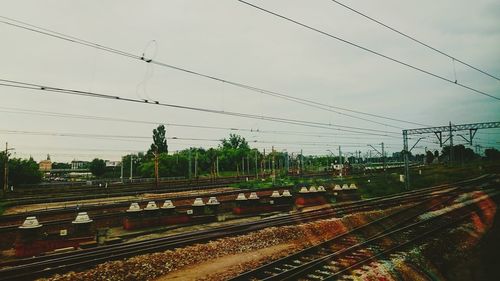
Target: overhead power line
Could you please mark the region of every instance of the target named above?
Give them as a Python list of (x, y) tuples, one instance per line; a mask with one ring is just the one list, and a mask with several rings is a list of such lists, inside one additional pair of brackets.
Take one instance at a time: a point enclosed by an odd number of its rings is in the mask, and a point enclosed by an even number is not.
[(499, 81), (500, 81), (500, 78), (484, 70), (482, 70), (456, 57), (446, 53), (438, 49), (427, 44), (416, 38), (396, 29), (396, 28), (390, 26), (362, 12), (336, 0), (330, 0), (333, 2), (357, 14), (361, 15), (361, 16), (382, 26), (407, 38), (442, 55), (443, 55), (468, 67), (488, 76)]
[[(72, 132), (44, 132), (36, 131), (4, 130), (0, 129), (0, 134), (13, 134), (45, 136), (64, 137), (89, 138), (94, 139), (110, 139), (114, 140), (118, 138), (126, 140), (151, 139), (151, 137), (145, 136), (121, 135), (99, 134), (74, 133)], [(253, 144), (259, 143), (260, 144), (283, 144), (306, 145), (328, 145), (332, 146), (345, 145), (362, 145), (366, 146), (367, 143), (361, 142), (334, 142), (302, 141), (295, 141), (271, 140), (250, 139), (246, 139), (247, 142)], [(203, 138), (181, 137), (174, 136), (165, 138), (169, 140), (192, 141), (198, 141), (221, 142), (223, 139)], [(144, 143), (149, 141), (140, 141)], [(391, 145), (399, 145), (397, 144), (388, 144)]]
[(266, 13), (277, 17), (300, 26), (344, 43), (353, 47), (357, 48), (386, 59), (422, 73), (423, 73), (461, 87), (469, 90), (473, 93), (479, 94), (485, 96), (498, 100), (500, 100), (500, 98), (493, 95), (464, 84), (458, 82), (447, 78), (432, 72), (397, 59), (360, 45), (334, 35), (316, 28), (293, 19), (288, 17), (266, 9), (251, 3), (241, 0), (237, 0), (237, 1), (259, 10)]
[[(13, 22), (9, 22), (0, 20), (0, 22), (8, 25), (44, 35), (77, 44), (98, 49), (104, 51), (153, 64), (172, 69), (193, 75), (224, 83), (241, 88), (266, 95), (275, 97), (315, 108), (332, 112), (357, 119), (400, 129), (402, 128), (388, 124), (345, 113), (347, 112), (398, 122), (421, 126), (430, 126), (423, 124), (394, 118), (355, 110), (336, 106), (329, 105), (311, 100), (300, 98), (260, 88), (245, 84), (224, 79), (185, 68), (176, 66), (144, 57), (144, 55), (140, 56), (113, 48), (108, 47), (72, 36), (61, 33), (37, 26), (21, 21), (2, 16), (0, 17)], [(337, 110), (346, 111), (341, 113)]]
[(174, 104), (162, 103), (158, 101), (151, 101), (118, 96), (114, 95), (101, 94), (88, 91), (84, 91), (54, 87), (5, 79), (0, 79), (0, 86), (19, 88), (40, 91), (51, 92), (59, 94), (80, 96), (103, 99), (117, 101), (122, 101), (131, 103), (153, 105), (201, 112), (218, 114), (253, 119), (263, 120), (281, 123), (335, 130), (356, 133), (364, 133), (373, 135), (400, 134), (396, 132), (380, 130), (340, 125), (336, 125), (325, 123), (284, 118), (235, 112), (216, 110), (204, 108), (188, 106)]
[(366, 136), (365, 133), (359, 132), (361, 133), (344, 134), (340, 135), (331, 133), (321, 132), (289, 131), (291, 130), (264, 130), (256, 128), (249, 128), (227, 127), (186, 124), (149, 121), (133, 119), (128, 119), (88, 115), (72, 114), (56, 112), (43, 111), (31, 109), (24, 109), (5, 107), (0, 107), (0, 112), (18, 114), (22, 114), (53, 117), (62, 118), (70, 118), (88, 120), (119, 122), (143, 124), (162, 125), (169, 127), (177, 127), (192, 128), (216, 130), (233, 131), (252, 133), (265, 134), (288, 135), (313, 137), (324, 138), (345, 138), (349, 139), (363, 137), (363, 139), (372, 138), (381, 139), (379, 138), (384, 137), (400, 139), (400, 137), (391, 135), (383, 136)]

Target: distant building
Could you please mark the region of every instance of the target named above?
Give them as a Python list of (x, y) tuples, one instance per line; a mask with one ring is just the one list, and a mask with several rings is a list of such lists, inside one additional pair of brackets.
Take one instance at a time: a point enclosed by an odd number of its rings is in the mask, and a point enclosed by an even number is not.
[(121, 161), (115, 161), (105, 160), (106, 167), (117, 167), (121, 166)]
[(90, 162), (86, 161), (73, 160), (71, 163), (71, 169), (74, 170), (79, 169), (83, 169), (88, 168), (89, 163)]
[(45, 160), (40, 161), (39, 166), (39, 170), (43, 172), (48, 172), (52, 170), (52, 163), (50, 159), (50, 155), (47, 155), (47, 159)]

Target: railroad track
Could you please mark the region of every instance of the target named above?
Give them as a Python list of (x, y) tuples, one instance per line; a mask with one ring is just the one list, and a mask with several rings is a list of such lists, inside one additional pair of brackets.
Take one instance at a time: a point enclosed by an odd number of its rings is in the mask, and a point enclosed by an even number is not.
[[(96, 206), (91, 206), (87, 208), (68, 208), (18, 214), (0, 216), (0, 223), (5, 224), (0, 227), (0, 233), (6, 233), (10, 231), (17, 231), (19, 225), (26, 216), (38, 216), (40, 223), (46, 226), (53, 226), (69, 224), (73, 219), (73, 217), (67, 219), (45, 220), (40, 216), (48, 215), (73, 214), (79, 211), (86, 211), (121, 207), (125, 208), (129, 206), (131, 202), (126, 202)], [(340, 204), (339, 206), (348, 206), (355, 205), (357, 210), (361, 211), (370, 209), (372, 200), (376, 204), (386, 203), (385, 207), (389, 207), (400, 204), (404, 204), (416, 199), (432, 196), (426, 193), (432, 190), (433, 193), (452, 188), (448, 185), (443, 185), (427, 189), (407, 192), (395, 195), (367, 200), (354, 201)], [(120, 212), (111, 212), (96, 214), (92, 214), (93, 221), (104, 220), (114, 218), (121, 218), (126, 214), (122, 211)], [(249, 190), (241, 189), (239, 190), (214, 193), (204, 195), (201, 197), (227, 195), (236, 194), (242, 192), (249, 192)], [(192, 199), (199, 196), (181, 196), (177, 197), (169, 197), (163, 199), (173, 199), (177, 200), (188, 199)], [(139, 201), (132, 201), (143, 203), (153, 200), (151, 199)], [(339, 209), (339, 215), (343, 215), (342, 210), (351, 210), (349, 209)], [(14, 222), (8, 225), (9, 221)], [(222, 202), (224, 203), (231, 203), (232, 202)]]
[[(309, 212), (263, 219), (259, 221), (221, 227), (148, 240), (144, 241), (114, 245), (109, 245), (96, 248), (25, 259), (7, 263), (1, 263), (0, 267), (6, 267), (0, 271), (0, 280), (29, 280), (57, 273), (62, 273), (72, 270), (81, 270), (106, 261), (125, 258), (141, 254), (155, 252), (220, 238), (227, 236), (232, 236), (262, 229), (267, 227), (288, 225), (328, 218), (358, 211), (382, 208), (388, 204), (387, 197), (382, 202), (375, 200), (354, 204), (350, 204)], [(412, 191), (406, 200), (417, 202), (443, 197), (448, 198), (462, 192), (456, 187), (453, 195), (445, 193), (437, 194), (419, 194)], [(460, 188), (471, 188), (488, 179), (484, 178), (465, 184)], [(398, 205), (397, 200), (389, 200)], [(404, 196), (399, 196), (402, 203)], [(433, 188), (427, 191), (433, 193)], [(394, 199), (398, 196), (393, 196)]]
[[(394, 206), (411, 203), (420, 200), (424, 200), (435, 196), (428, 193), (431, 192), (437, 193), (450, 190), (450, 186), (442, 185), (444, 186), (433, 187), (433, 188), (409, 192), (401, 194), (375, 199), (347, 202), (336, 205), (326, 208), (332, 208), (332, 211), (336, 213), (331, 216), (337, 217), (341, 217), (346, 214), (357, 212), (373, 210), (375, 208), (382, 209), (386, 209)], [(19, 222), (15, 224), (0, 226), (0, 234), (4, 236), (5, 241), (2, 241), (2, 245), (11, 245), (14, 243), (15, 235), (18, 230)], [(63, 229), (69, 227), (74, 217), (69, 218), (48, 220), (43, 219), (43, 217), (39, 217), (40, 223), (54, 231), (56, 229)], [(92, 218), (96, 223), (110, 221), (120, 222), (126, 214), (123, 212), (115, 212), (92, 214)], [(176, 227), (182, 227), (186, 225), (181, 224)], [(222, 203), (224, 204), (231, 203), (226, 201)], [(183, 206), (177, 206), (180, 208)]]
[[(376, 260), (385, 258), (390, 254), (428, 238), (432, 235), (462, 221), (467, 218), (476, 205), (469, 205), (425, 219), (418, 218), (421, 215), (437, 208), (456, 197), (452, 196), (437, 204), (430, 206), (424, 203), (410, 209), (401, 211), (377, 220), (337, 236), (320, 244), (306, 249), (242, 274), (232, 279), (233, 281), (240, 280), (340, 280), (354, 270)], [(500, 192), (496, 191), (491, 196), (498, 196)]]
[[(171, 199), (175, 200), (192, 199), (196, 197), (221, 196), (235, 194), (242, 192), (250, 192), (250, 189), (239, 189), (231, 191), (213, 192), (208, 194), (200, 195), (169, 196), (161, 199), (154, 199), (132, 200), (114, 203), (105, 204), (93, 203), (75, 206), (58, 208), (51, 208), (22, 213), (6, 215), (0, 216), (0, 224), (4, 225), (0, 227), (0, 233), (4, 229), (9, 229), (9, 221), (15, 222), (10, 226), (14, 227), (27, 216), (37, 216), (42, 223), (47, 224), (56, 224), (57, 221), (51, 220), (40, 220), (40, 218), (46, 215), (58, 215), (68, 213), (74, 214), (75, 212), (99, 210), (121, 207), (128, 207), (133, 202), (145, 203), (152, 200), (160, 200)], [(407, 196), (411, 194), (420, 194), (431, 191), (439, 192), (440, 190), (444, 190), (451, 187), (451, 183), (437, 186), (405, 192), (384, 197), (387, 199), (397, 198), (401, 196)], [(490, 177), (487, 175), (469, 180), (461, 181), (452, 185), (456, 185), (465, 184), (471, 181), (477, 181)], [(278, 188), (268, 188), (258, 189), (262, 191), (280, 189), (285, 189), (288, 187), (280, 187)], [(380, 198), (374, 198), (370, 199), (362, 200), (366, 202), (373, 200), (380, 200)], [(61, 222), (66, 222), (70, 220), (58, 220)], [(344, 202), (339, 205), (345, 204)], [(351, 204), (350, 202), (346, 204)]]
[(135, 196), (144, 193), (152, 193), (154, 194), (170, 192), (193, 191), (213, 188), (226, 187), (231, 184), (242, 182), (241, 178), (240, 180), (231, 180), (212, 182), (201, 182), (203, 183), (193, 182), (192, 184), (174, 185), (166, 187), (161, 187), (157, 189), (149, 187), (150, 188), (132, 188), (125, 190), (113, 190), (109, 187), (108, 192), (104, 192), (103, 188), (99, 190), (89, 189), (85, 191), (67, 194), (53, 193), (54, 194), (35, 197), (25, 197), (9, 198), (5, 200), (11, 206), (27, 204), (34, 204), (51, 203), (67, 201), (76, 201), (111, 197), (128, 196)]
[[(6, 215), (0, 216), (0, 233), (15, 230), (24, 219), (27, 216), (37, 216), (40, 222), (46, 225), (51, 225), (64, 224), (70, 222), (73, 218), (53, 220), (55, 219), (47, 219), (47, 217), (68, 214), (74, 215), (77, 212), (88, 211), (86, 212), (101, 211), (103, 214), (91, 214), (94, 219), (104, 219), (122, 216), (122, 212), (105, 212), (106, 209), (121, 208), (126, 208), (133, 202), (145, 203), (154, 199), (144, 199), (142, 200), (134, 200), (105, 204), (88, 204), (68, 207), (56, 208), (52, 208), (22, 213)], [(168, 199), (175, 200), (192, 199), (196, 197), (220, 196), (236, 194), (242, 192), (249, 192), (249, 189), (237, 189), (237, 190), (217, 192), (213, 192), (209, 194), (199, 195), (194, 195), (172, 196), (153, 200), (163, 200)], [(432, 190), (436, 192), (450, 188), (451, 185), (447, 184), (433, 187), (406, 192), (390, 196), (384, 197), (388, 200), (402, 196), (408, 196), (412, 194), (421, 194)], [(379, 198), (373, 198), (371, 199), (363, 200), (363, 202), (368, 202), (372, 200), (382, 200)], [(259, 191), (274, 190), (277, 188), (266, 188), (264, 189), (259, 189)], [(455, 184), (463, 184), (469, 181), (463, 181)], [(480, 177), (472, 180), (478, 180), (483, 179)], [(358, 203), (356, 202), (350, 202), (346, 204)], [(344, 202), (339, 205), (345, 204)]]
[[(254, 179), (255, 175), (243, 175), (238, 177), (226, 177), (214, 179), (193, 179), (177, 180), (160, 182), (159, 188), (154, 187), (154, 183), (140, 183), (121, 185), (110, 185), (107, 190), (102, 187), (90, 186), (43, 188), (43, 194), (40, 195), (41, 188), (23, 188), (8, 194), (8, 198), (5, 201), (9, 203), (18, 205), (23, 204), (45, 203), (66, 201), (88, 199), (94, 199), (112, 196), (125, 196), (136, 195), (142, 193), (162, 193), (176, 191), (182, 191), (197, 190), (218, 187), (224, 187), (230, 184), (243, 182), (247, 179)], [(298, 176), (292, 175), (289, 177), (302, 177), (306, 178), (319, 177), (323, 177), (329, 175), (324, 173), (315, 173)], [(26, 194), (31, 194), (27, 198)]]
[[(175, 196), (167, 196), (160, 198), (156, 198), (129, 200), (115, 203), (99, 204), (91, 203), (83, 205), (57, 208), (51, 208), (20, 213), (5, 215), (0, 216), (0, 224), (4, 225), (0, 227), (0, 234), (4, 226), (9, 226), (9, 222), (13, 222), (12, 225), (17, 224), (27, 216), (36, 216), (40, 218), (57, 215), (65, 214), (69, 214), (73, 215), (77, 212), (88, 211), (86, 212), (95, 211), (102, 211), (107, 209), (120, 208), (128, 208), (132, 202), (143, 204), (153, 200), (156, 201), (169, 199), (172, 200), (178, 200), (193, 199), (197, 197), (221, 196), (232, 195), (242, 192), (251, 192), (247, 189), (237, 189), (225, 191), (213, 192), (203, 194), (196, 194)], [(268, 189), (261, 189), (258, 191), (265, 191)], [(49, 222), (48, 220), (43, 223)]]

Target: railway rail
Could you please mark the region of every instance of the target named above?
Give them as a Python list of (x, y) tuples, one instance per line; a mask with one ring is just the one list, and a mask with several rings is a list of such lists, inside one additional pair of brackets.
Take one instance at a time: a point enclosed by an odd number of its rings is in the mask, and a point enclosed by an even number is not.
[[(192, 179), (176, 180), (160, 182), (160, 185), (157, 189), (154, 184), (148, 183), (120, 184), (107, 186), (108, 188), (92, 186), (64, 187), (48, 188), (24, 188), (11, 192), (7, 193), (7, 198), (3, 200), (10, 206), (30, 204), (50, 203), (68, 201), (73, 201), (104, 198), (108, 197), (133, 196), (144, 193), (150, 193), (154, 194), (170, 192), (189, 191), (193, 191), (221, 187), (226, 187), (231, 184), (239, 183), (255, 179), (255, 175), (243, 175), (236, 177), (224, 177), (213, 179)], [(328, 176), (330, 174), (320, 173), (313, 173), (301, 175), (292, 175), (289, 177), (295, 177), (308, 178)]]
[[(240, 280), (337, 280), (354, 270), (378, 259), (386, 257), (390, 254), (428, 238), (432, 235), (468, 218), (475, 205), (469, 205), (425, 219), (417, 219), (420, 215), (433, 210), (450, 200), (451, 197), (442, 202), (426, 208), (425, 204), (387, 216), (337, 236), (320, 244), (306, 249), (242, 274), (232, 279), (233, 281)], [(498, 196), (500, 192), (496, 191), (491, 196)]]
[[(99, 210), (122, 207), (120, 208), (126, 208), (130, 205), (131, 201), (104, 205), (90, 206), (83, 208), (64, 208), (17, 214), (0, 216), (0, 233), (4, 233), (17, 230), (20, 222), (27, 216), (38, 216), (41, 224), (48, 226), (54, 226), (67, 224), (71, 222), (73, 217), (65, 219), (53, 219), (47, 220), (43, 219), (43, 215), (51, 215), (70, 214), (73, 216), (75, 211), (84, 211)], [(356, 205), (358, 210), (362, 210), (366, 205), (369, 209), (372, 201), (378, 204), (385, 202), (386, 207), (394, 206), (400, 204), (404, 204), (413, 200), (427, 196), (432, 196), (427, 194), (431, 190), (434, 192), (439, 192), (450, 188), (450, 185), (442, 185), (428, 189), (417, 190), (380, 198), (376, 198), (367, 200), (354, 201), (340, 204), (337, 206), (345, 206)], [(116, 212), (105, 212), (96, 214), (92, 214), (92, 218), (96, 221), (114, 218), (120, 218), (124, 216), (123, 210)], [(230, 195), (248, 191), (250, 190), (238, 189), (240, 190), (212, 193), (205, 195), (210, 196)], [(186, 196), (172, 197), (164, 198), (177, 200), (188, 199), (192, 199), (199, 196), (188, 195)], [(140, 200), (139, 202), (144, 203), (152, 200)], [(339, 216), (343, 213), (339, 212)], [(177, 206), (181, 208), (184, 206)], [(134, 202), (138, 202), (136, 199)]]
[[(49, 208), (26, 212), (13, 214), (4, 215), (0, 216), (0, 225), (6, 226), (16, 224), (23, 220), (27, 216), (33, 216), (42, 217), (46, 215), (56, 215), (68, 213), (74, 214), (74, 212), (101, 210), (122, 207), (128, 207), (133, 202), (145, 203), (154, 199), (135, 199), (112, 203), (103, 204), (99, 203), (75, 204), (77, 205), (55, 208)], [(242, 192), (249, 192), (249, 189), (236, 189), (232, 191), (212, 192), (202, 195), (197, 194), (195, 195), (186, 195), (176, 196), (166, 195), (165, 198), (159, 198), (153, 200), (176, 199), (174, 200), (191, 199), (202, 196), (219, 196), (236, 194)], [(443, 189), (450, 188), (450, 183), (437, 186), (410, 191), (384, 197), (385, 198), (396, 198), (400, 196), (406, 196), (412, 194), (417, 194), (426, 192), (430, 190), (438, 191)], [(462, 184), (471, 181), (479, 180), (489, 176), (487, 175), (475, 179), (465, 180), (453, 184)], [(260, 191), (265, 191), (279, 189), (288, 189), (289, 187), (277, 187), (273, 188), (264, 188), (258, 190)], [(379, 200), (379, 198), (365, 199), (364, 201)], [(0, 226), (0, 232), (2, 231), (2, 227)], [(174, 192), (176, 190), (168, 190)], [(48, 221), (42, 221), (45, 223)]]
[[(259, 221), (227, 226), (181, 234), (137, 242), (109, 245), (91, 249), (78, 250), (73, 252), (56, 254), (31, 258), (0, 264), (0, 267), (6, 267), (0, 270), (0, 280), (28, 280), (56, 273), (61, 273), (71, 270), (77, 270), (87, 268), (102, 262), (124, 258), (146, 253), (160, 251), (228, 236), (237, 235), (273, 226), (278, 226), (294, 224), (337, 216), (358, 211), (382, 208), (390, 201), (397, 202), (396, 198), (405, 198), (416, 203), (436, 198), (449, 198), (453, 195), (447, 192), (441, 193), (436, 193), (434, 188), (423, 191), (413, 191), (406, 195), (393, 196), (389, 198), (383, 198), (379, 200), (372, 200), (339, 206), (313, 211), (264, 219)], [(464, 182), (460, 184), (460, 188), (453, 188), (454, 196), (464, 189), (471, 189), (481, 184), (485, 187), (492, 178), (486, 177)]]

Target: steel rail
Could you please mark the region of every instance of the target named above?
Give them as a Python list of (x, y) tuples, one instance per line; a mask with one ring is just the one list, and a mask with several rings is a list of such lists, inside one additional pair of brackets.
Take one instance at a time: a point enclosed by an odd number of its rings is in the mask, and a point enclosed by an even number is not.
[[(414, 216), (395, 226), (390, 227), (378, 234), (368, 237), (359, 243), (348, 243), (356, 240), (355, 237), (350, 240), (346, 239), (350, 234), (351, 238), (353, 233), (349, 233), (341, 235), (318, 245), (281, 259), (240, 275), (232, 280), (262, 279), (263, 280), (295, 280), (298, 278), (305, 278), (323, 280), (331, 280), (336, 277), (345, 272), (368, 262), (383, 254), (386, 254), (404, 246), (437, 230), (433, 230), (424, 234), (417, 234), (417, 238), (403, 243), (389, 249), (385, 249), (381, 246), (378, 247), (374, 246), (370, 249), (367, 245), (391, 236), (395, 234), (413, 230), (417, 227), (430, 222), (434, 225), (436, 220), (453, 214), (452, 218), (456, 218), (456, 213), (470, 207), (469, 205), (449, 213), (445, 213), (426, 220), (414, 222)], [(342, 247), (329, 253), (328, 250), (316, 251), (331, 243), (336, 243)], [(359, 259), (364, 257), (364, 260), (356, 262), (343, 269), (339, 269), (342, 262), (336, 261), (346, 261)], [(371, 253), (374, 249), (382, 249), (377, 252), (375, 256), (370, 254), (367, 257), (366, 253)], [(328, 275), (329, 270), (337, 271), (334, 274)], [(320, 255), (318, 257), (313, 254)]]

